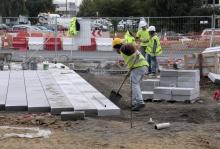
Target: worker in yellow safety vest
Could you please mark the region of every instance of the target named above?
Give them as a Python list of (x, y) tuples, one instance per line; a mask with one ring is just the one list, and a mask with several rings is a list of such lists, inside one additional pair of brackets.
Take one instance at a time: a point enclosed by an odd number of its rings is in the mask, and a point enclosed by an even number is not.
[(76, 17), (73, 17), (70, 22), (70, 26), (68, 32), (69, 35), (72, 36), (76, 36), (78, 33), (80, 29), (80, 24), (78, 22)]
[(159, 67), (157, 59), (157, 56), (160, 56), (162, 53), (162, 49), (161, 47), (159, 38), (156, 33), (156, 29), (155, 26), (150, 26), (148, 30), (150, 35), (150, 39), (148, 45), (146, 49), (146, 52), (148, 55), (147, 59), (149, 64), (148, 73), (153, 73), (151, 74), (156, 75), (157, 71), (159, 72)]
[(145, 58), (146, 56), (146, 48), (149, 41), (150, 36), (148, 31), (147, 28), (147, 23), (144, 21), (140, 21), (139, 25), (140, 27), (140, 28), (137, 33), (136, 36), (137, 41), (140, 41), (140, 45), (141, 45), (140, 49), (141, 53)]
[(142, 95), (140, 85), (140, 83), (143, 77), (147, 70), (148, 65), (149, 66), (147, 62), (141, 53), (137, 50), (133, 44), (123, 44), (121, 39), (119, 38), (115, 38), (113, 41), (112, 45), (114, 50), (116, 50), (117, 53), (121, 55), (129, 69), (131, 70), (130, 75), (131, 84), (132, 90), (132, 110), (134, 111), (138, 111), (145, 106), (145, 104)]
[(123, 41), (127, 44), (131, 44), (135, 45), (135, 38), (129, 30), (128, 29), (124, 36), (125, 41)]

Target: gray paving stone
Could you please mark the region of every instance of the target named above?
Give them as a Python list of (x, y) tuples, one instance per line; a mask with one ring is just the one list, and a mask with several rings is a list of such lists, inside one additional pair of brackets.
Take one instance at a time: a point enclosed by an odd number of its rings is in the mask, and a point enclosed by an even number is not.
[(143, 80), (141, 83), (142, 85), (147, 86), (159, 86), (160, 80), (158, 79), (146, 79), (148, 80)]
[(200, 78), (200, 74), (199, 70), (178, 70), (178, 77), (191, 77)]
[(5, 109), (5, 105), (7, 94), (8, 85), (9, 77), (10, 72), (8, 71), (0, 71), (0, 83), (1, 81), (0, 86), (0, 110), (4, 110)]
[(177, 85), (177, 81), (173, 80), (174, 81), (160, 81), (160, 86), (163, 87), (176, 87)]
[(44, 91), (43, 87), (41, 85), (40, 81), (36, 72), (37, 71), (24, 71), (25, 81), (27, 95), (28, 107), (28, 111), (31, 112), (50, 112), (51, 109)]
[(196, 89), (200, 88), (200, 86), (199, 82), (178, 82), (177, 85), (177, 87), (186, 88), (196, 88)]
[(179, 82), (199, 82), (200, 81), (200, 77), (178, 77), (177, 80)]
[(160, 94), (154, 93), (154, 99), (165, 100), (171, 100), (172, 99), (172, 95), (170, 94), (171, 95), (164, 94)]
[(5, 110), (10, 111), (26, 111), (27, 109), (27, 104), (26, 93), (24, 79), (23, 75), (23, 71), (11, 71), (10, 75), (8, 91), (7, 96), (5, 108)]
[(191, 88), (173, 88), (172, 91), (172, 95), (178, 95), (183, 96), (181, 95), (185, 96), (189, 96), (200, 92), (199, 89)]
[(42, 83), (42, 85), (44, 89), (46, 95), (51, 108), (51, 113), (54, 114), (59, 114), (63, 111), (72, 111), (74, 110), (72, 105), (56, 82), (56, 81), (50, 73), (49, 71), (37, 71), (38, 76)]
[(144, 100), (153, 99), (154, 97), (154, 92), (152, 91), (142, 91), (142, 95)]
[(66, 111), (62, 112), (61, 113), (61, 120), (64, 121), (69, 121), (84, 120), (85, 118), (85, 112), (83, 111), (71, 111), (73, 112), (69, 111), (65, 112)]
[(194, 94), (190, 96), (186, 96), (174, 95), (172, 96), (172, 100), (177, 101), (189, 101), (194, 100), (198, 98), (199, 98), (200, 94), (199, 96), (199, 93), (195, 93), (197, 94)]
[(171, 90), (175, 87), (157, 87), (155, 88), (154, 89), (154, 94), (162, 94), (171, 95)]
[(155, 87), (153, 86), (147, 86), (141, 85), (141, 90), (144, 91), (153, 91)]
[(162, 77), (177, 77), (178, 75), (177, 71), (175, 70), (161, 70), (160, 75)]

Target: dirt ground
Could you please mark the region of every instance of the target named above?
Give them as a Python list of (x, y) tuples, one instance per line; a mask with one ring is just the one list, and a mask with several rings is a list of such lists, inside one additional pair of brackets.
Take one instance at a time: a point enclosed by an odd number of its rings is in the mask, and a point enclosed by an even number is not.
[[(15, 149), (52, 149), (50, 148), (57, 149), (101, 149), (110, 148), (115, 149), (119, 148), (138, 149), (214, 149), (220, 149), (220, 104), (212, 99), (213, 91), (218, 88), (210, 82), (204, 81), (201, 90), (201, 99), (193, 104), (179, 103), (151, 102), (147, 102), (145, 107), (142, 111), (133, 113), (133, 128), (130, 128), (130, 112), (129, 108), (130, 98), (130, 89), (128, 81), (122, 90), (123, 99), (120, 101), (119, 106), (123, 109), (120, 117), (107, 117), (103, 118), (97, 117), (86, 117), (86, 119), (81, 121), (65, 122), (61, 121), (59, 116), (54, 116), (47, 113), (30, 114), (25, 112), (23, 113), (10, 113), (0, 112), (0, 122), (1, 126), (37, 127), (44, 128), (49, 128), (53, 133), (47, 138), (36, 138), (32, 139), (22, 138), (0, 138), (0, 148)], [(110, 90), (118, 88), (123, 76), (113, 75), (100, 75), (82, 74), (80, 75), (102, 92), (104, 95), (109, 96)], [(153, 125), (147, 123), (150, 117), (157, 123), (167, 122), (171, 122), (171, 127), (163, 130), (155, 130)], [(0, 136), (4, 135), (5, 131), (0, 129)], [(6, 133), (12, 133), (13, 129)]]

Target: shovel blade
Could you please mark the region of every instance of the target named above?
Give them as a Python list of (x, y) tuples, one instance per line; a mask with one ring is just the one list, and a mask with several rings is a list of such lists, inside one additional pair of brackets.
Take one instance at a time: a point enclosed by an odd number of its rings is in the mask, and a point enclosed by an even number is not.
[(111, 95), (110, 93), (109, 99), (114, 103), (118, 103), (121, 99), (122, 97), (123, 96), (118, 93), (114, 91), (111, 91)]

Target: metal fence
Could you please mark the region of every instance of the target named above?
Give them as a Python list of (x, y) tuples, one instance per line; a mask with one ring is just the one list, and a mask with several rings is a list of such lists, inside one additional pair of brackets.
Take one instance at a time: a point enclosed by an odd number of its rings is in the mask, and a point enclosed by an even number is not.
[[(138, 24), (142, 18), (132, 17), (127, 18), (123, 17), (119, 18), (80, 18), (83, 20), (89, 20), (91, 24), (84, 27), (89, 29), (89, 33), (83, 33), (85, 38), (80, 38), (77, 43), (75, 42), (71, 42), (71, 36), (68, 40), (68, 36), (67, 32), (69, 23), (71, 18), (54, 17), (24, 18), (26, 17), (18, 18), (4, 18), (0, 17), (0, 35), (2, 39), (0, 44), (2, 49), (6, 50), (13, 49), (14, 53), (14, 60), (22, 60), (31, 56), (38, 56), (50, 60), (57, 59), (61, 59), (65, 61), (69, 60), (78, 59), (108, 60), (116, 60), (121, 58), (111, 49), (111, 41), (115, 36), (123, 38), (126, 31), (128, 30), (132, 32), (134, 36), (138, 30)], [(160, 38), (162, 46), (164, 50), (162, 57), (165, 59), (168, 58), (174, 58), (178, 59), (183, 57), (183, 55), (201, 51), (203, 50), (211, 45), (216, 45), (220, 44), (220, 30), (217, 29), (213, 30), (213, 26), (219, 27), (219, 17), (207, 16), (186, 16), (184, 17), (143, 17), (149, 25), (153, 25), (156, 27), (157, 33)], [(89, 44), (82, 44), (86, 37), (91, 40)], [(18, 47), (20, 43), (25, 44), (24, 47)], [(84, 28), (79, 31), (84, 32)], [(37, 42), (32, 40), (36, 38)], [(25, 51), (25, 53), (21, 51)]]

